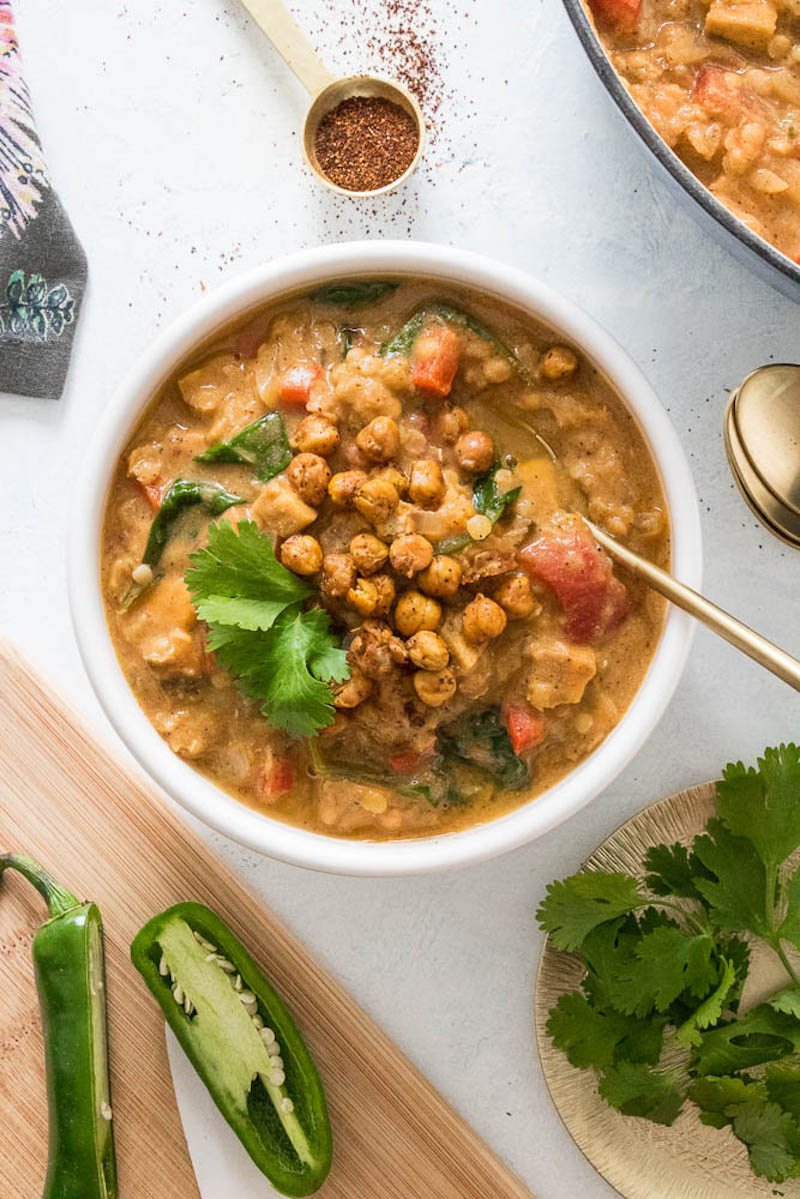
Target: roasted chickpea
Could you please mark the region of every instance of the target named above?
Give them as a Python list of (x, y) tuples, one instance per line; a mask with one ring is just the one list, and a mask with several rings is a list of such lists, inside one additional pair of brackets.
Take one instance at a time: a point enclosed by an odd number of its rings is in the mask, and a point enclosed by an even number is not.
[(503, 579), (494, 592), (494, 598), (503, 608), (509, 617), (522, 619), (532, 615), (536, 612), (539, 606), (533, 594), (527, 575), (520, 573), (510, 575)]
[(420, 590), (427, 595), (442, 598), (450, 597), (457, 592), (461, 582), (462, 572), (461, 566), (456, 559), (447, 555), (436, 555), (428, 567), (422, 571), (417, 580)]
[(403, 495), (406, 491), (408, 486), (408, 481), (404, 473), (396, 465), (392, 464), (372, 471), (369, 477), (374, 478), (382, 479), (392, 484), (397, 490), (399, 495)]
[(372, 575), (384, 565), (389, 555), (389, 549), (384, 542), (372, 534), (366, 533), (360, 533), (353, 537), (350, 543), (350, 551), (359, 572), (364, 576)]
[(366, 473), (361, 470), (350, 470), (344, 472), (340, 472), (333, 475), (328, 485), (328, 494), (331, 500), (337, 507), (344, 508), (353, 507), (356, 492), (366, 479)]
[(366, 458), (375, 463), (384, 463), (396, 456), (400, 445), (399, 429), (395, 420), (387, 416), (377, 416), (361, 429), (356, 438), (356, 444)]
[(454, 444), (469, 427), (469, 419), (464, 409), (456, 406), (441, 409), (435, 420), (435, 431), (439, 440), (447, 444)]
[(364, 578), (358, 578), (354, 586), (348, 590), (347, 597), (348, 604), (364, 617), (369, 617), (376, 612), (378, 601), (378, 592), (372, 580)]
[(294, 534), (286, 539), (283, 543), (280, 550), (280, 559), (283, 565), (295, 573), (302, 576), (312, 575), (318, 572), (322, 566), (323, 554), (320, 544), (313, 536), (304, 534)]
[(376, 589), (378, 598), (375, 613), (376, 616), (384, 616), (388, 614), (395, 600), (396, 590), (394, 582), (388, 575), (382, 574), (378, 574), (372, 577), (372, 581)]
[(321, 590), (324, 596), (331, 598), (341, 598), (346, 596), (351, 588), (355, 586), (356, 576), (356, 567), (351, 555), (344, 553), (331, 553), (324, 556), (322, 567)]
[(421, 670), (413, 675), (413, 684), (418, 697), (425, 705), (433, 707), (439, 707), (446, 703), (456, 692), (457, 686), (454, 674), (448, 667), (436, 672)]
[(339, 433), (334, 422), (319, 414), (309, 414), (301, 420), (297, 426), (291, 439), (292, 446), (301, 452), (314, 453), (326, 457), (332, 453), (339, 443)]
[(449, 663), (449, 650), (443, 638), (435, 632), (423, 629), (412, 636), (407, 643), (408, 655), (413, 664), (423, 670), (432, 671), (442, 671)]
[(549, 381), (561, 381), (572, 376), (576, 370), (579, 363), (575, 352), (568, 347), (557, 345), (547, 350), (541, 359), (540, 368), (540, 375)]
[(336, 708), (354, 708), (366, 699), (372, 691), (373, 682), (356, 667), (351, 667), (350, 678), (335, 689), (333, 702)]
[(474, 430), (461, 435), (455, 445), (455, 453), (458, 464), (464, 471), (473, 474), (482, 474), (490, 469), (494, 460), (494, 443), (490, 435), (480, 430)]
[(463, 615), (463, 632), (466, 639), (474, 644), (482, 644), (501, 635), (506, 626), (507, 620), (506, 614), (499, 604), (480, 593), (465, 609)]
[(325, 497), (332, 473), (324, 459), (316, 454), (303, 452), (295, 456), (289, 464), (286, 471), (287, 477), (295, 490), (305, 502), (312, 506), (319, 507)]
[(418, 591), (412, 590), (401, 595), (395, 607), (394, 619), (397, 630), (403, 635), (408, 637), (423, 629), (435, 629), (440, 622), (442, 613), (441, 607), (437, 601), (422, 594)]
[(441, 467), (434, 459), (421, 459), (412, 464), (409, 481), (409, 496), (412, 502), (426, 509), (436, 509), (441, 505), (445, 492), (445, 483)]
[(399, 499), (399, 494), (395, 486), (387, 480), (380, 478), (369, 478), (360, 485), (355, 494), (354, 502), (357, 509), (365, 519), (374, 525), (379, 525), (385, 522), (397, 506)]
[(433, 555), (433, 548), (430, 542), (420, 534), (405, 534), (396, 538), (392, 543), (389, 553), (390, 561), (393, 568), (397, 573), (409, 578), (420, 571), (425, 569), (431, 562)]

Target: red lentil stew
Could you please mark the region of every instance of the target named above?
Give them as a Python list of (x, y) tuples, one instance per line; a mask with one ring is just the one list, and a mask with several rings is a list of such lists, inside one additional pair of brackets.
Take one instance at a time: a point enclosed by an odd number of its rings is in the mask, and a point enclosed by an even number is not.
[(656, 130), (708, 189), (753, 231), (795, 261), (800, 261), (800, 2), (796, 0), (586, 0), (611, 60), (631, 95)]
[(237, 798), (294, 824), (333, 835), (378, 839), (430, 835), (486, 821), (542, 792), (584, 760), (617, 724), (640, 684), (661, 633), (664, 603), (632, 580), (618, 577), (575, 513), (586, 513), (635, 550), (664, 565), (669, 551), (668, 518), (654, 462), (630, 413), (586, 359), (529, 318), (491, 298), (431, 283), (354, 280), (289, 297), (229, 328), (193, 355), (153, 398), (116, 467), (108, 501), (102, 544), (102, 580), (110, 629), (122, 668), (142, 708), (172, 750)]

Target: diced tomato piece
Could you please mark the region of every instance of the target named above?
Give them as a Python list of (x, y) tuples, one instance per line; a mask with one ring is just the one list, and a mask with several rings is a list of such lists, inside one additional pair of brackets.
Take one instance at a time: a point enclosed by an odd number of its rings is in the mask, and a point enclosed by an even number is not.
[(629, 610), (630, 602), (626, 586), (614, 576), (611, 561), (595, 544), (585, 526), (577, 522), (545, 532), (520, 552), (520, 561), (530, 576), (552, 588), (563, 609), (566, 618), (565, 629), (568, 636), (579, 643), (602, 638), (621, 623)]
[(415, 750), (409, 750), (389, 758), (389, 764), (395, 773), (403, 775), (412, 775), (420, 769), (434, 754), (434, 750), (432, 746), (431, 749), (422, 752)]
[(425, 330), (417, 340), (414, 348), (411, 377), (413, 383), (417, 390), (432, 398), (444, 398), (450, 393), (454, 379), (459, 367), (461, 344), (459, 336), (448, 325), (441, 324)]
[(542, 714), (525, 703), (509, 703), (504, 707), (503, 718), (515, 754), (519, 755), (540, 744), (544, 738), (544, 718)]
[(589, 0), (590, 7), (595, 17), (603, 24), (622, 32), (631, 32), (637, 27), (641, 14), (642, 0)]
[(316, 365), (298, 365), (287, 370), (282, 377), (279, 398), (282, 403), (300, 406), (305, 406), (310, 398), (312, 386), (321, 373), (321, 368)]
[(270, 802), (291, 789), (295, 779), (295, 769), (292, 761), (288, 756), (272, 751), (268, 751), (265, 760), (258, 772), (256, 783), (256, 788), (260, 798), (266, 802)]
[(692, 91), (692, 98), (705, 109), (709, 115), (732, 122), (739, 117), (743, 109), (749, 106), (749, 95), (742, 90), (739, 78), (734, 72), (714, 64), (705, 64), (700, 69), (696, 77)]

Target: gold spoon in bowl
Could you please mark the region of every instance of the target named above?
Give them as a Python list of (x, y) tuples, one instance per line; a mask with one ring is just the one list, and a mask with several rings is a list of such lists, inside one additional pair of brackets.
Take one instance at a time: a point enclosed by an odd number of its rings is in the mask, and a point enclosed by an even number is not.
[(597, 543), (615, 560), (669, 601), (698, 620), (718, 635), (800, 692), (800, 661), (658, 566), (624, 546), (587, 519), (582, 517)]
[[(605, 550), (609, 556), (669, 601), (702, 623), (715, 633), (795, 689), (800, 691), (800, 661), (652, 562), (623, 545), (580, 513), (576, 513), (586, 526), (599, 546)], [(538, 434), (533, 434), (554, 462), (558, 460), (555, 450)]]
[[(305, 119), (303, 133), (303, 148), (308, 164), (321, 183), (336, 193), (352, 197), (371, 197), (388, 193), (403, 184), (417, 167), (422, 154), (424, 138), (424, 117), (415, 96), (401, 84), (379, 75), (358, 75), (337, 78), (328, 71), (282, 0), (242, 0), (243, 5), (311, 96), (312, 100)], [(399, 176), (382, 187), (365, 191), (348, 190), (334, 183), (321, 168), (316, 153), (317, 133), (322, 119), (350, 97), (364, 97), (384, 99), (398, 106), (414, 120), (417, 133), (417, 148), (413, 160)]]

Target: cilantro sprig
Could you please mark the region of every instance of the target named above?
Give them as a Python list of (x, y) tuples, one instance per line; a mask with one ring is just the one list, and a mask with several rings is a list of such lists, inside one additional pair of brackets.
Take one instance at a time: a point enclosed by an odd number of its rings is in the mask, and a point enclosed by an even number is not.
[[(791, 957), (792, 948), (800, 949), (800, 872), (794, 860), (800, 847), (800, 749), (791, 744), (765, 750), (756, 766), (728, 765), (716, 787), (716, 815), (691, 845), (657, 845), (647, 852), (640, 875), (589, 869), (550, 885), (536, 916), (555, 948), (577, 955), (585, 970), (580, 989), (563, 995), (549, 1015), (548, 1033), (573, 1066), (596, 1071), (599, 1095), (620, 1112), (670, 1125), (688, 1101), (694, 1103), (703, 1122), (718, 1128), (729, 1127), (746, 1148), (753, 1172), (775, 1183), (800, 1175), (800, 978)], [(784, 968), (786, 979), (778, 990), (745, 1013), (738, 1010), (749, 966), (749, 945), (756, 937), (769, 946)]]
[(276, 559), (271, 540), (251, 522), (242, 522), (236, 530), (227, 520), (209, 527), (208, 546), (191, 555), (186, 581), (199, 618), (208, 624), (208, 645), (222, 666), (233, 674), (242, 693), (261, 703), (263, 714), (272, 725), (298, 737), (309, 737), (333, 722), (334, 713), (330, 683), (344, 681), (349, 675), (345, 652), (331, 630), (329, 616), (323, 609), (307, 606), (315, 593), (314, 588), (281, 565)]

